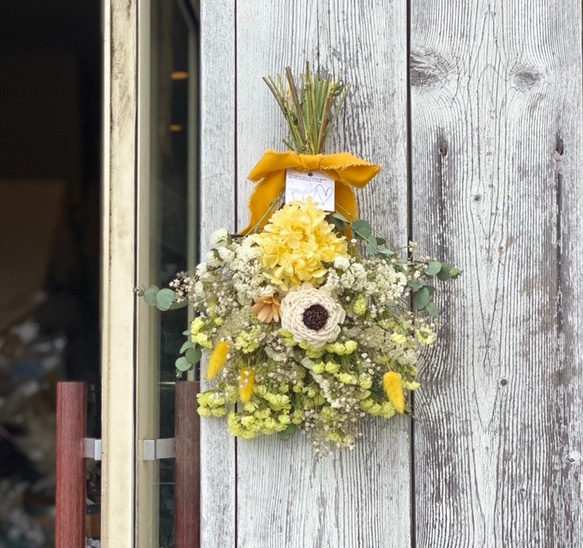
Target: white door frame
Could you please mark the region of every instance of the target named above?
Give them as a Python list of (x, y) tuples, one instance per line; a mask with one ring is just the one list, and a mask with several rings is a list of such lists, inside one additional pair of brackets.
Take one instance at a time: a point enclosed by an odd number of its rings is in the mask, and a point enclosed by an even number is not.
[[(136, 302), (134, 288), (153, 279), (150, 228), (152, 155), (151, 144), (150, 0), (105, 0), (103, 7), (104, 82), (103, 97), (102, 290), (102, 438), (103, 442), (101, 536), (104, 545), (110, 548), (137, 546), (158, 546), (158, 462), (140, 460), (140, 439), (157, 439), (159, 431), (158, 408), (159, 401), (154, 320), (153, 311), (140, 300)], [(189, 142), (196, 143), (198, 108), (196, 52), (197, 46), (190, 20), (184, 17), (191, 30), (190, 47), (193, 52), (188, 69), (190, 74)], [(196, 188), (197, 166), (194, 158), (188, 165), (189, 194), (188, 253), (192, 265), (196, 259), (197, 207)], [(180, 8), (187, 10), (180, 0)]]
[(103, 4), (103, 41), (104, 47), (103, 106), (102, 283), (102, 383), (103, 387), (102, 426), (103, 453), (102, 472), (102, 543), (109, 548), (134, 546), (135, 500), (135, 336), (136, 322), (134, 289), (136, 282), (136, 265), (135, 244), (136, 232), (137, 98), (137, 45), (138, 41), (137, 4), (136, 0), (106, 0)]

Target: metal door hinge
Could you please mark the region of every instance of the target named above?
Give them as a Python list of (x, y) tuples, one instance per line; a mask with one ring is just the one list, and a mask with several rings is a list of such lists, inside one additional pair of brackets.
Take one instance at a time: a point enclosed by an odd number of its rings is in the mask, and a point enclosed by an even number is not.
[(91, 459), (99, 462), (102, 458), (102, 439), (84, 438), (84, 458)]
[(141, 459), (143, 460), (150, 461), (175, 457), (175, 438), (166, 438), (164, 439), (148, 439), (142, 440), (141, 447)]

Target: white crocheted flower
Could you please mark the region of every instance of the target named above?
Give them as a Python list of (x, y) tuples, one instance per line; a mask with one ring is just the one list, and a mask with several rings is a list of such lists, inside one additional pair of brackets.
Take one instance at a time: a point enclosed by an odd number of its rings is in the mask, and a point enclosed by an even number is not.
[(320, 348), (327, 344), (335, 341), (340, 333), (340, 326), (345, 318), (345, 310), (323, 290), (313, 288), (310, 284), (305, 284), (299, 288), (288, 293), (281, 302), (281, 327), (292, 334), (295, 340), (300, 343), (305, 343), (316, 348)]

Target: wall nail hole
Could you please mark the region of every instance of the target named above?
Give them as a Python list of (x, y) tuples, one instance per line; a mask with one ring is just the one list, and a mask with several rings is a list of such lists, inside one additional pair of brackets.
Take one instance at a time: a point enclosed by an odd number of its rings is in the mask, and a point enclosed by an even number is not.
[(507, 379), (501, 379), (500, 384), (502, 386), (506, 386), (508, 382)]

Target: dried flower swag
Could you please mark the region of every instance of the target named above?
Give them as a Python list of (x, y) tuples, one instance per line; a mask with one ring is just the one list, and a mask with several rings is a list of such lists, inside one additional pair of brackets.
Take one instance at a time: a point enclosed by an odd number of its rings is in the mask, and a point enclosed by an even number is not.
[[(167, 290), (151, 287), (141, 293), (148, 304), (166, 310), (188, 303), (196, 313), (176, 364), (179, 374), (198, 365), (204, 352), (210, 354), (205, 376), (215, 387), (198, 395), (200, 416), (226, 417), (231, 434), (247, 439), (276, 433), (285, 440), (301, 429), (312, 438), (317, 454), (324, 454), (333, 446), (352, 448), (360, 434), (359, 424), (366, 414), (386, 418), (410, 412), (407, 395), (418, 388), (416, 365), (421, 348), (437, 341), (433, 281), (457, 278), (459, 271), (448, 264), (427, 258), (415, 258), (412, 244), (403, 258), (367, 221), (360, 219), (353, 188), (363, 188), (381, 169), (349, 154), (321, 155), (325, 140), (349, 91), (341, 81), (311, 73), (308, 66), (298, 88), (289, 68), (285, 78), (266, 79), (291, 129), (286, 145), (295, 150), (282, 153), (268, 151), (249, 176), (257, 185), (250, 202), (251, 222), (243, 235), (230, 235), (223, 228), (211, 236), (212, 249), (193, 274), (181, 274)], [(311, 199), (283, 204), (286, 169), (322, 171), (336, 180), (336, 211), (328, 214)]]

